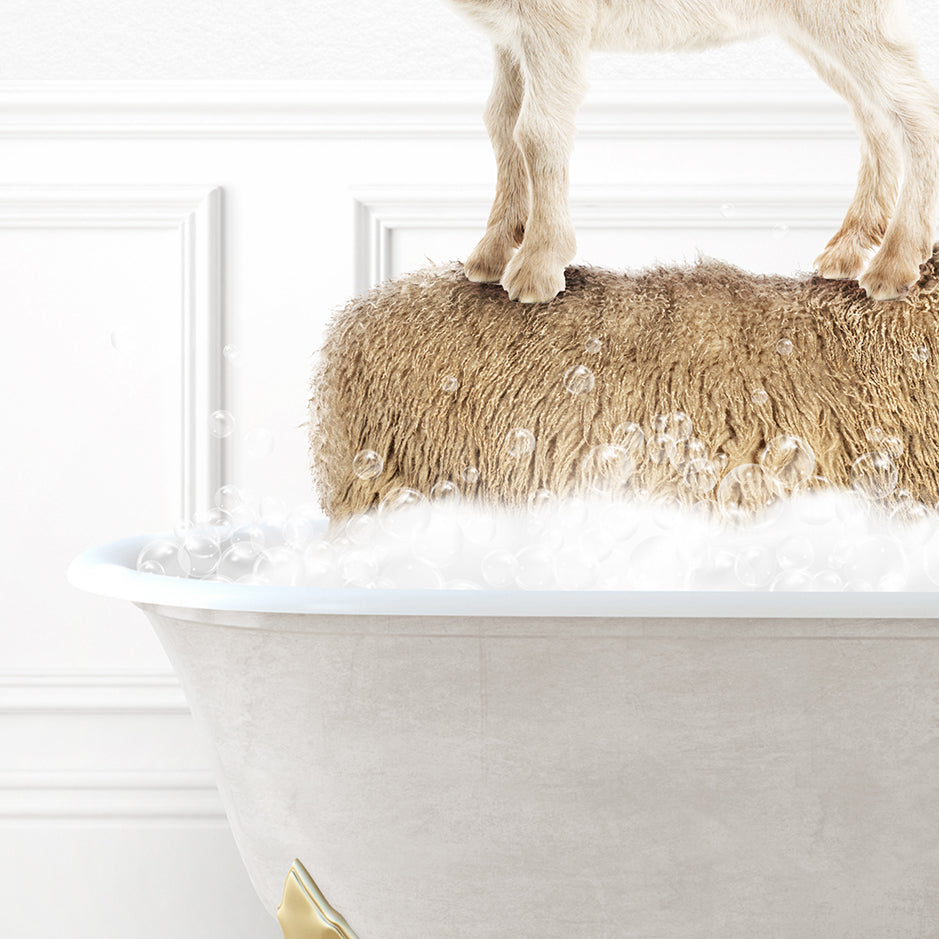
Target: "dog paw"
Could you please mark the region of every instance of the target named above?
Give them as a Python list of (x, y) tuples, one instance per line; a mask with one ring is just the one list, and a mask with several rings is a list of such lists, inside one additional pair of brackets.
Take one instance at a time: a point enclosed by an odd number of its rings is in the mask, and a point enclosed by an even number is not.
[(523, 247), (511, 260), (505, 270), (501, 283), (511, 299), (524, 303), (539, 303), (552, 301), (565, 287), (564, 266), (540, 254), (532, 255), (525, 252)]
[(487, 232), (470, 254), (464, 265), (465, 276), (471, 281), (478, 283), (499, 283), (515, 250), (515, 245), (497, 232)]
[(899, 300), (905, 297), (920, 278), (920, 267), (918, 261), (892, 254), (887, 255), (882, 251), (875, 256), (859, 281), (860, 286), (872, 300), (879, 301)]
[(814, 264), (819, 276), (826, 279), (841, 280), (857, 280), (863, 270), (866, 258), (866, 252), (859, 243), (852, 239), (833, 239), (816, 259)]

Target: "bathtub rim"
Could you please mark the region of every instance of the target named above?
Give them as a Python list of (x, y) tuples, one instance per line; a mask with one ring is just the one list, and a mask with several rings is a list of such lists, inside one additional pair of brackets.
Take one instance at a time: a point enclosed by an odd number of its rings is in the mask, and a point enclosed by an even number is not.
[(162, 535), (146, 533), (88, 548), (73, 560), (66, 575), (70, 584), (87, 592), (154, 606), (250, 613), (286, 613), (343, 615), (578, 618), (771, 619), (939, 619), (939, 592), (885, 592), (651, 591), (524, 591), (279, 587), (236, 584), (186, 579), (139, 572), (134, 568), (140, 548)]

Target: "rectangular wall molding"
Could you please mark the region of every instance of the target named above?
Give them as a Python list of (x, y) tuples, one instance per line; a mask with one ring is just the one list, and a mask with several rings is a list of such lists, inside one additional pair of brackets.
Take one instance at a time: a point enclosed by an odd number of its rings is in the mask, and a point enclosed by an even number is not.
[[(481, 118), (488, 88), (483, 82), (349, 82), (327, 83), (267, 81), (245, 82), (12, 82), (0, 83), (0, 138), (105, 138), (109, 137), (206, 138), (256, 137), (269, 138), (477, 138), (486, 135)], [(642, 139), (647, 138), (826, 139), (850, 137), (854, 132), (847, 105), (819, 81), (807, 80), (795, 82), (714, 80), (687, 82), (599, 82), (592, 85), (578, 114), (578, 134), (589, 139)]]
[[(782, 233), (792, 227), (835, 231), (851, 199), (852, 191), (819, 186), (675, 186), (664, 189), (635, 185), (617, 185), (593, 189), (589, 187), (575, 188), (571, 196), (571, 213), (577, 231), (596, 229), (630, 230), (703, 228), (707, 229), (776, 230)], [(454, 186), (435, 188), (415, 185), (394, 187), (359, 187), (353, 193), (355, 220), (355, 287), (358, 294), (394, 275), (394, 232), (407, 229), (473, 229), (476, 239), (483, 234), (493, 195), (492, 190)], [(475, 242), (471, 237), (467, 242), (467, 251)]]
[(55, 186), (0, 186), (0, 227), (10, 229), (171, 229), (178, 232), (182, 287), (179, 304), (182, 388), (181, 443), (182, 462), (179, 485), (178, 508), (179, 518), (190, 517), (196, 510), (207, 508), (224, 477), (225, 441), (210, 436), (208, 414), (225, 407), (226, 390), (223, 366), (222, 251), (222, 189), (212, 185), (127, 187), (70, 184)]

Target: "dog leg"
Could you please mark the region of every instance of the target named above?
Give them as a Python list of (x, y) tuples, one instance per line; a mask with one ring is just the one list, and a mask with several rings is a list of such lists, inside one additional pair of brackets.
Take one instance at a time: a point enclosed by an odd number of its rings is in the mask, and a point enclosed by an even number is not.
[(815, 262), (819, 276), (830, 279), (858, 279), (863, 271), (870, 251), (882, 242), (895, 206), (902, 168), (902, 155), (894, 125), (887, 115), (870, 104), (847, 72), (830, 62), (804, 42), (792, 41), (792, 45), (804, 56), (828, 85), (848, 101), (861, 137), (861, 162), (856, 193), (839, 230), (830, 240)]
[(485, 234), (466, 261), (465, 272), (470, 281), (499, 283), (516, 248), (522, 241), (529, 208), (529, 190), (528, 177), (523, 154), (513, 136), (522, 103), (523, 83), (519, 62), (508, 49), (496, 45), (494, 82), (485, 113), (485, 123), (491, 139), (497, 163), (497, 189)]
[[(896, 207), (880, 247), (859, 282), (873, 300), (888, 300), (902, 298), (920, 278), (920, 265), (932, 255), (935, 211), (939, 197), (939, 95), (924, 77), (919, 67), (915, 49), (911, 44), (890, 36), (876, 23), (856, 22), (852, 20), (834, 31), (829, 24), (824, 37), (824, 50), (852, 75), (854, 81), (872, 106), (892, 117), (903, 144), (905, 174)], [(822, 40), (816, 35), (816, 45)]]
[(524, 156), (531, 187), (531, 206), (521, 247), (508, 264), (501, 282), (511, 298), (526, 303), (551, 301), (564, 287), (564, 268), (575, 255), (576, 243), (569, 207), (569, 162), (573, 146), (575, 114), (586, 89), (584, 66), (589, 44), (589, 30), (584, 23), (554, 23), (555, 29), (534, 29), (538, 24), (527, 24), (520, 37), (521, 63), (525, 86), (523, 100), (514, 136)]

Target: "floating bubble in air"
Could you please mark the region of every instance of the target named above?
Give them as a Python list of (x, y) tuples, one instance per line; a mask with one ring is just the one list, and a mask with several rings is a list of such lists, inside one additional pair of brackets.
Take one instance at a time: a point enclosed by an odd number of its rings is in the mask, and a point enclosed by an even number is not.
[(479, 472), (477, 468), (473, 466), (465, 466), (461, 474), (464, 482), (471, 485), (477, 483), (479, 478)]
[(574, 395), (580, 395), (589, 393), (593, 390), (595, 383), (595, 377), (593, 372), (587, 367), (583, 365), (578, 365), (568, 369), (564, 376), (564, 384), (568, 392)]
[(654, 433), (649, 438), (646, 447), (646, 456), (649, 461), (655, 464), (661, 465), (669, 462), (674, 458), (676, 451), (676, 440), (667, 433)]
[(355, 475), (362, 480), (370, 480), (376, 478), (382, 473), (384, 466), (384, 462), (382, 456), (375, 451), (370, 449), (365, 449), (358, 452), (353, 459), (352, 467)]
[(274, 436), (272, 432), (266, 428), (253, 428), (246, 433), (244, 439), (246, 452), (253, 458), (258, 459), (266, 458), (272, 454), (274, 447)]
[(458, 390), (459, 386), (459, 381), (456, 376), (448, 375), (441, 380), (441, 389), (447, 393), (452, 393)]
[(381, 501), (378, 512), (380, 526), (385, 532), (399, 538), (410, 538), (427, 527), (430, 517), (430, 504), (425, 496), (413, 488), (399, 487), (390, 491)]
[(225, 438), (231, 435), (235, 426), (235, 418), (228, 410), (215, 410), (209, 416), (209, 431), (212, 436), (218, 438)]
[(641, 427), (636, 423), (627, 421), (614, 428), (612, 443), (626, 449), (636, 461), (643, 459), (645, 452), (645, 436)]
[(585, 344), (585, 351), (589, 354), (598, 354), (602, 349), (602, 339), (595, 337), (590, 337)]
[(604, 495), (613, 495), (620, 492), (634, 471), (633, 459), (625, 448), (611, 444), (603, 444), (592, 448), (584, 459), (582, 465), (582, 478), (592, 492)]
[(782, 338), (777, 341), (775, 349), (778, 354), (784, 357), (788, 357), (793, 351), (793, 342), (787, 338)]
[(777, 505), (781, 495), (781, 487), (774, 475), (758, 464), (742, 464), (727, 473), (718, 489), (718, 502), (722, 515), (732, 522), (744, 522), (763, 512), (772, 506)]
[(927, 345), (918, 345), (913, 352), (913, 358), (917, 361), (923, 363), (927, 362), (930, 357), (930, 351)]
[(458, 485), (449, 480), (439, 480), (431, 489), (430, 497), (433, 502), (440, 504), (454, 504), (459, 503), (462, 499), (462, 494)]
[(793, 489), (811, 477), (815, 467), (815, 455), (811, 447), (803, 438), (788, 434), (783, 434), (771, 439), (760, 455), (760, 462), (764, 468), (775, 476), (785, 489)]
[(719, 472), (715, 464), (709, 459), (703, 458), (690, 461), (685, 467), (683, 473), (683, 482), (692, 492), (700, 494), (708, 492), (716, 486), (720, 478)]
[(534, 435), (530, 430), (523, 428), (513, 428), (507, 433), (504, 443), (506, 450), (513, 458), (520, 459), (529, 455), (534, 451), (536, 442)]
[(768, 400), (768, 393), (762, 388), (754, 388), (749, 395), (752, 403), (759, 406), (765, 404)]
[(898, 470), (892, 459), (885, 452), (873, 451), (862, 455), (851, 466), (851, 485), (855, 491), (871, 500), (883, 499), (890, 495), (896, 487), (898, 479)]

